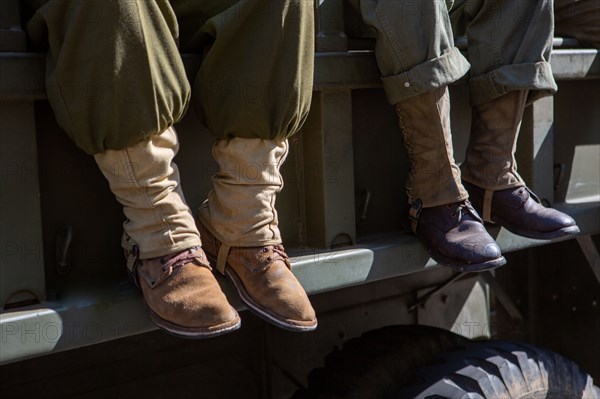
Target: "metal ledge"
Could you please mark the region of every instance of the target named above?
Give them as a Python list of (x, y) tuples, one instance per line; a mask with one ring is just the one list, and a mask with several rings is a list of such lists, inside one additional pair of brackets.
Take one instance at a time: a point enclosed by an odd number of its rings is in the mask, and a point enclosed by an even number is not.
[[(62, 292), (59, 299), (14, 311), (0, 313), (0, 364), (147, 332), (157, 328), (148, 320), (140, 293), (126, 281), (107, 281), (80, 285), (69, 292)], [(355, 246), (332, 251), (322, 251), (300, 248), (290, 251), (295, 273), (309, 294), (314, 294), (405, 275), (436, 266), (413, 235), (399, 233), (378, 237), (369, 237)], [(340, 53), (317, 53), (315, 68), (315, 90), (359, 89), (380, 86), (379, 72), (372, 51)], [(31, 101), (45, 98), (45, 55), (29, 53), (0, 53), (0, 101)], [(553, 52), (552, 64), (556, 79), (583, 79), (600, 77), (600, 63), (597, 50), (575, 49), (560, 49)], [(556, 207), (575, 217), (584, 235), (599, 233), (600, 203), (580, 205), (561, 204)], [(513, 235), (502, 229), (490, 229), (505, 253), (547, 244), (549, 241), (532, 240)], [(201, 62), (198, 55), (184, 55), (186, 69), (190, 75), (195, 74)], [(221, 281), (225, 292), (239, 310), (244, 308), (230, 284)]]
[[(315, 64), (314, 89), (317, 91), (381, 87), (380, 75), (373, 51), (354, 51), (339, 53), (316, 53)], [(22, 101), (42, 99), (46, 98), (45, 87), (45, 54), (39, 53), (11, 53), (5, 52), (0, 54), (0, 101)], [(555, 49), (552, 54), (551, 63), (555, 79), (579, 79), (600, 78), (600, 61), (599, 50), (593, 49)], [(201, 57), (196, 54), (182, 54), (188, 76), (195, 76), (201, 62)]]
[[(127, 281), (107, 281), (82, 285), (62, 294), (60, 300), (47, 302), (15, 311), (0, 313), (0, 364), (12, 362), (53, 352), (71, 349), (146, 332), (157, 329), (147, 317), (140, 292)], [(296, 248), (290, 251), (295, 273), (309, 294), (314, 294), (396, 277), (421, 271), (427, 268), (438, 267), (415, 237), (405, 233), (399, 233), (365, 239), (358, 245), (331, 251), (313, 250), (306, 248)], [(562, 204), (556, 207), (571, 214), (582, 228), (582, 235), (598, 234), (600, 230), (597, 222), (600, 218), (600, 203), (573, 206)], [(533, 240), (514, 235), (504, 229), (494, 227), (489, 230), (505, 253), (548, 244), (558, 241)], [(244, 310), (243, 305), (230, 284), (219, 278), (226, 295), (238, 310)]]

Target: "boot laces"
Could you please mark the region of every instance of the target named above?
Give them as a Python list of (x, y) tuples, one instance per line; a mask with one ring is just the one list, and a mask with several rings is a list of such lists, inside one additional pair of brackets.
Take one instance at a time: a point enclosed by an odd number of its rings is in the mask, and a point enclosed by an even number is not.
[(163, 266), (163, 271), (164, 271), (171, 267), (174, 269), (181, 267), (191, 262), (202, 265), (204, 265), (204, 261), (203, 256), (197, 253), (199, 247), (192, 247), (173, 256), (169, 256), (161, 258), (160, 262)]
[(272, 247), (272, 251), (279, 255), (285, 260), (289, 259), (288, 255), (286, 254), (284, 246), (281, 244), (277, 244), (279, 245), (273, 245)]
[(461, 220), (463, 216), (463, 212), (465, 211), (468, 213), (472, 213), (473, 209), (471, 204), (469, 200), (464, 200), (463, 202), (459, 203), (459, 205), (453, 211), (451, 214), (452, 218), (453, 217), (458, 215), (458, 220), (460, 221)]

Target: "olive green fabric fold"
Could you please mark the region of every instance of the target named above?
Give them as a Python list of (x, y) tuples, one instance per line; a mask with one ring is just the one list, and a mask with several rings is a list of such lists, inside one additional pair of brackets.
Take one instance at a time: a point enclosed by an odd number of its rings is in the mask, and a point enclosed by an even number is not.
[(44, 45), (47, 39), (48, 49), (46, 83), (48, 98), (60, 125), (80, 148), (90, 154), (100, 153), (108, 149), (119, 150), (133, 145), (167, 129), (184, 115), (189, 101), (190, 89), (177, 46), (177, 21), (167, 0), (146, 1), (138, 0), (78, 0), (72, 1), (50, 0), (37, 10), (27, 25), (29, 36), (34, 44)]
[(193, 86), (193, 93), (195, 109), (210, 131), (218, 138), (229, 139), (234, 137), (283, 141), (296, 133), (305, 121), (310, 108), (313, 84), (314, 48), (314, 17), (313, 2), (305, 0), (288, 1), (278, 0), (246, 0), (240, 1), (221, 13), (209, 19), (192, 37), (197, 37), (203, 32), (213, 40), (206, 48), (205, 56)]
[[(366, 24), (372, 28), (376, 37), (376, 57), (389, 103), (393, 104), (424, 93), (434, 91), (460, 79), (468, 73), (472, 105), (478, 105), (494, 99), (514, 90), (529, 90), (528, 104), (557, 90), (549, 63), (552, 46), (553, 26), (552, 0), (501, 1), (497, 0), (348, 0)], [(466, 59), (455, 46), (453, 37), (468, 36), (468, 46)]]
[[(184, 51), (204, 54), (202, 65), (194, 84), (197, 111), (213, 134), (220, 138), (242, 137), (284, 140), (298, 131), (308, 114), (312, 94), (314, 47), (314, 17), (313, 2), (308, 0), (243, 0), (239, 1), (139, 0), (28, 0), (24, 3), (25, 15), (32, 15), (27, 24), (30, 41), (35, 47), (48, 49), (46, 86), (49, 100), (59, 124), (80, 148), (91, 154), (123, 149), (164, 131), (183, 117), (189, 105), (190, 89), (178, 46), (180, 40)], [(179, 38), (180, 23), (183, 35)]]

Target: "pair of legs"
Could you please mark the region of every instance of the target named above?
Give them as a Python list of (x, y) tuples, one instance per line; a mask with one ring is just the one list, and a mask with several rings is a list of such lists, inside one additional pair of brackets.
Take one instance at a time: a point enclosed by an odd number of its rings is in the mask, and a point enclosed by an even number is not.
[[(194, 83), (197, 111), (218, 139), (213, 152), (220, 168), (214, 179), (214, 190), (198, 213), (204, 248), (215, 261), (218, 270), (229, 276), (250, 308), (269, 321), (294, 331), (315, 329), (316, 320), (308, 299), (291, 273), (278, 231), (274, 200), (283, 183), (278, 171), (287, 151), (286, 139), (300, 128), (308, 110), (312, 83), (313, 48), (312, 1), (136, 1), (68, 2), (51, 0), (35, 14), (28, 27), (33, 40), (49, 35), (48, 94), (60, 124), (81, 148), (94, 155), (128, 217), (124, 246), (130, 251), (128, 265), (144, 292), (152, 317), (161, 327), (184, 336), (211, 336), (238, 328), (239, 319), (214, 281), (192, 218), (180, 190), (176, 167), (172, 162), (177, 141), (170, 127), (184, 112), (191, 95), (175, 42), (180, 41), (183, 51), (204, 51), (205, 59)], [(446, 1), (352, 0), (354, 6), (377, 33), (377, 58), (388, 98), (397, 111), (412, 164), (407, 189), (415, 231), (438, 260), (460, 270), (481, 270), (505, 263), (495, 242), (485, 231), (480, 218), (467, 199), (469, 188), (480, 212), (521, 234), (548, 237), (577, 231), (573, 221), (565, 215), (541, 207), (530, 196), (516, 170), (514, 144), (525, 104), (556, 90), (548, 62), (552, 35), (552, 15), (549, 0), (504, 2), (489, 0), (457, 1), (449, 13)], [(469, 184), (466, 189), (452, 155), (447, 87), (469, 71), (473, 114), (472, 137), (462, 175)], [(467, 32), (471, 66), (453, 45), (453, 36)], [(90, 99), (77, 96), (78, 85), (85, 87), (99, 82), (99, 95)]]
[[(232, 280), (249, 308), (271, 323), (295, 331), (312, 331), (318, 323), (306, 294), (294, 276), (281, 242), (274, 198), (283, 185), (279, 169), (288, 152), (287, 138), (298, 131), (308, 113), (312, 91), (314, 36), (312, 1), (76, 0), (30, 1), (32, 15), (27, 25), (31, 42), (48, 45), (47, 92), (58, 122), (79, 147), (94, 157), (126, 215), (123, 244), (128, 256), (128, 268), (144, 294), (151, 318), (163, 329), (182, 336), (203, 338), (239, 329), (240, 317), (227, 301), (213, 275), (209, 261)], [(173, 159), (179, 145), (172, 125), (182, 118), (193, 94), (195, 110), (217, 139), (212, 152), (220, 170), (213, 178), (214, 188), (194, 218), (180, 187), (178, 171)], [(203, 63), (191, 86), (188, 82), (179, 51), (204, 53)]]
[[(535, 238), (548, 239), (579, 232), (574, 220), (560, 212), (542, 207), (519, 176), (514, 155), (517, 137), (525, 106), (539, 98), (553, 93), (557, 89), (549, 63), (553, 34), (552, 0), (501, 1), (497, 0), (349, 0), (353, 7), (376, 32), (376, 58), (382, 74), (382, 82), (389, 101), (395, 107), (411, 163), (407, 191), (413, 229), (438, 262), (462, 271), (479, 271), (506, 264), (498, 246), (485, 230), (479, 214), (488, 222), (497, 222), (517, 234)], [(471, 135), (465, 161), (459, 169), (454, 160), (451, 138), (448, 85), (467, 75), (472, 107)], [(468, 40), (468, 61), (454, 45), (453, 37), (465, 35)]]

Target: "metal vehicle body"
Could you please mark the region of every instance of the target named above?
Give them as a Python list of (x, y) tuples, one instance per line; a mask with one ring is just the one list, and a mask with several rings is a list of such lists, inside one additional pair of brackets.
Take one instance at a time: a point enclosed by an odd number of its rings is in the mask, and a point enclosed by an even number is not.
[[(494, 274), (458, 275), (435, 264), (406, 226), (406, 200), (403, 188), (409, 166), (399, 130), (382, 90), (369, 36), (346, 15), (342, 1), (326, 0), (318, 5), (315, 83), (312, 111), (301, 133), (291, 140), (291, 151), (283, 171), (286, 187), (277, 200), (282, 232), (296, 273), (318, 312), (320, 327), (315, 333), (296, 334), (273, 328), (244, 311), (241, 331), (207, 341), (183, 341), (158, 332), (145, 313), (140, 292), (128, 282), (119, 244), (123, 215), (92, 159), (77, 149), (56, 124), (44, 94), (44, 54), (28, 53), (18, 14), (18, 1), (3, 0), (0, 38), (0, 394), (37, 394), (45, 397), (131, 395), (181, 396), (200, 391), (203, 397), (287, 397), (304, 384), (310, 371), (323, 365), (324, 356), (365, 331), (392, 324), (419, 324), (443, 327), (470, 338), (491, 336), (522, 340), (551, 348), (571, 358), (600, 381), (600, 258), (598, 254), (600, 217), (600, 57), (597, 50), (579, 48), (573, 41), (556, 39), (552, 62), (560, 92), (527, 108), (517, 155), (521, 174), (541, 199), (576, 218), (582, 232), (577, 238), (559, 243), (521, 238), (495, 226), (489, 229), (507, 255), (508, 265)], [(211, 175), (217, 170), (210, 154), (212, 138), (191, 112), (177, 127), (182, 147), (176, 160), (181, 170), (183, 188), (192, 210), (200, 204), (211, 187)], [(457, 161), (464, 159), (470, 115), (465, 84), (451, 86), (453, 128)], [(200, 55), (184, 54), (186, 68), (194, 72), (200, 64)], [(239, 310), (244, 308), (226, 281), (222, 287)], [(81, 95), (97, 95), (94, 87), (77, 87)]]

